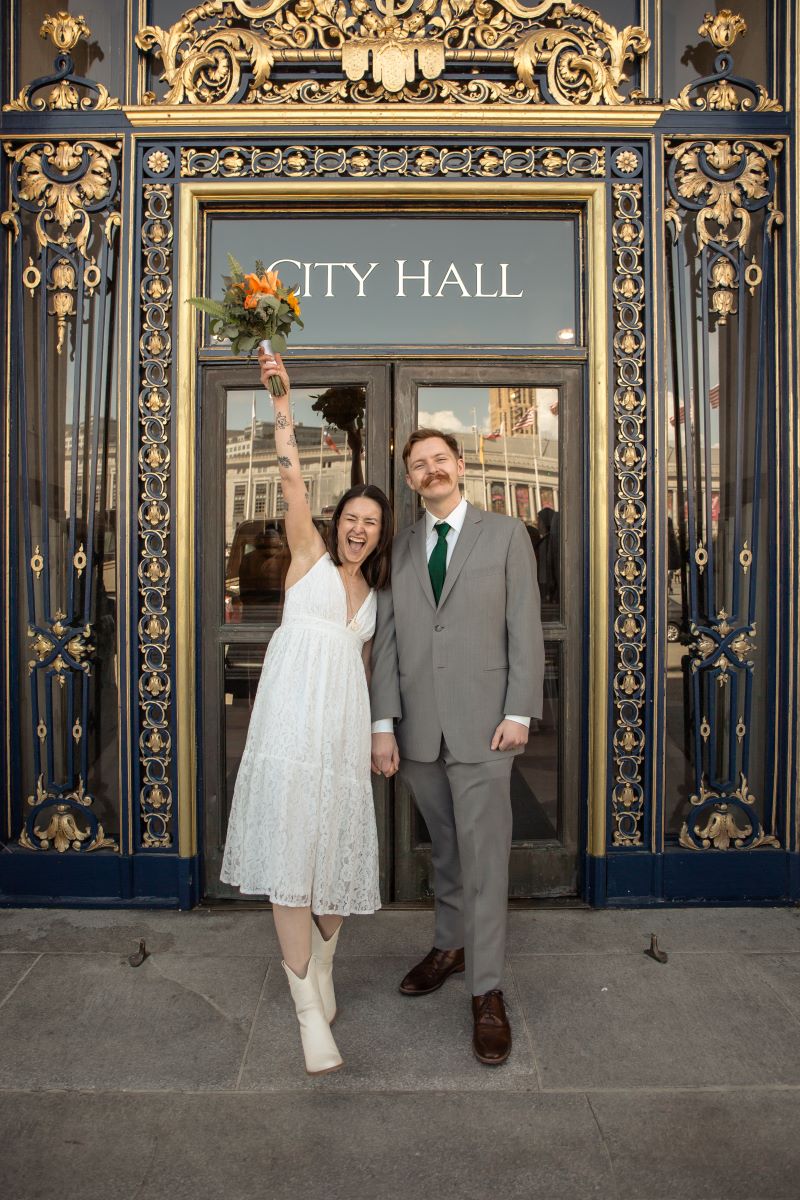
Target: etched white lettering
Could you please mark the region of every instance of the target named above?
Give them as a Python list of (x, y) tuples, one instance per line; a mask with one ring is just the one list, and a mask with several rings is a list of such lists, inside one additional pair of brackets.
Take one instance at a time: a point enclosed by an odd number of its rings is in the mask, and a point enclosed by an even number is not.
[(459, 287), (463, 298), (471, 298), (470, 293), (466, 287), (456, 267), (455, 263), (451, 262), (436, 294), (435, 298), (442, 298), (443, 290), (446, 286), (454, 286)]
[(512, 293), (507, 290), (508, 286), (508, 281), (507, 277), (509, 264), (505, 263), (500, 263), (501, 279), (501, 289), (500, 294), (501, 298), (521, 298), (525, 292)]
[(358, 271), (356, 263), (346, 263), (347, 267), (357, 280), (359, 285), (357, 295), (358, 299), (365, 297), (364, 285), (369, 276), (379, 264), (378, 262), (371, 262), (368, 269), (363, 275)]
[(403, 259), (396, 260), (398, 269), (398, 289), (395, 296), (399, 297), (406, 298), (406, 294), (404, 289), (406, 283), (415, 280), (422, 281), (424, 285), (420, 295), (429, 298), (431, 294), (430, 292), (429, 273), (431, 260), (419, 260), (420, 264), (423, 268), (423, 274), (419, 275), (406, 274), (404, 270), (405, 266), (407, 260)]
[(498, 291), (488, 292), (483, 292), (483, 271), (484, 263), (480, 262), (475, 264), (476, 276), (475, 298), (494, 298), (498, 297)]
[(332, 279), (334, 268), (346, 268), (350, 265), (345, 262), (318, 262), (314, 264), (314, 268), (321, 267), (326, 268), (327, 272), (327, 287), (324, 294), (325, 298), (331, 298), (334, 296)]

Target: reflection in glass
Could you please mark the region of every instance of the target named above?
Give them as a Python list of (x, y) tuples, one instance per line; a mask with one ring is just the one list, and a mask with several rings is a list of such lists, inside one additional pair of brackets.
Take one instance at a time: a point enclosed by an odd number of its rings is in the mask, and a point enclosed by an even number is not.
[[(734, 798), (747, 782), (747, 802), (761, 821), (764, 817), (769, 678), (765, 665), (768, 623), (768, 578), (769, 474), (762, 373), (766, 350), (759, 342), (762, 297), (751, 302), (742, 289), (741, 309), (718, 321), (710, 315), (704, 292), (705, 276), (696, 271), (691, 227), (683, 231), (672, 257), (673, 296), (685, 315), (670, 327), (671, 371), (667, 392), (668, 498), (666, 525), (668, 584), (667, 608), (666, 773), (667, 831), (689, 843), (683, 825), (703, 791)], [(700, 821), (713, 841), (715, 829), (735, 833), (753, 827), (752, 814), (733, 804), (725, 813), (718, 806)], [(700, 329), (711, 324), (703, 337), (689, 338), (680, 331)], [(755, 214), (754, 226), (759, 227), (764, 214)]]
[[(285, 507), (276, 457), (271, 399), (263, 388), (251, 391), (229, 390), (227, 394), (225, 489), (224, 623), (264, 623), (275, 628), (279, 624), (290, 557), (284, 529)], [(292, 401), (298, 450), (313, 518), (323, 536), (339, 497), (355, 482), (365, 481), (365, 389), (357, 384), (316, 390), (292, 389)]]
[(536, 557), (544, 621), (560, 620), (561, 607), (560, 585), (560, 526), (558, 513), (560, 489), (559, 414), (560, 397), (559, 388), (519, 386), (496, 387), (432, 386), (418, 388), (418, 424), (451, 433), (459, 440), (465, 463), (463, 494), (477, 508), (520, 517), (527, 529)]
[[(49, 845), (63, 851), (119, 848), (119, 743), (118, 738), (116, 520), (117, 466), (116, 346), (113, 281), (106, 278), (91, 298), (84, 297), (83, 321), (67, 324), (61, 355), (56, 351), (58, 331), (52, 320), (41, 337), (40, 297), (23, 296), (22, 311), (24, 334), (25, 411), (19, 415), (17, 496), (14, 507), (20, 588), (17, 635), (18, 661), (23, 664), (14, 712), (22, 743), (15, 757), (23, 796), (54, 800), (40, 809), (25, 807), (27, 836), (36, 847), (49, 828)], [(37, 255), (33, 230), (23, 232), (25, 257)], [(60, 841), (73, 822), (78, 833)]]
[(229, 643), (223, 646), (224, 663), (225, 733), (225, 797), (223, 839), (234, 791), (235, 782), (244, 749), (253, 706), (267, 646), (263, 643)]

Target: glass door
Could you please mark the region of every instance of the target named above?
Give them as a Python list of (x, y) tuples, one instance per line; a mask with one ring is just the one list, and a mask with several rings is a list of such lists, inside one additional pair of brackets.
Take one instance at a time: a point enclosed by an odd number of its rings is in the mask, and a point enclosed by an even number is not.
[[(239, 897), (239, 891), (219, 882), (219, 874), (234, 787), (266, 648), (281, 619), (289, 555), (284, 532), (284, 506), (276, 458), (272, 406), (254, 365), (204, 367), (201, 378), (200, 556), (202, 655), (202, 716), (205, 895), (212, 898)], [(390, 493), (390, 394), (388, 366), (350, 362), (323, 365), (292, 365), (292, 400), (299, 453), (315, 522), (323, 533), (340, 496), (354, 483), (372, 482)], [(376, 778), (374, 785), (382, 868), (381, 892), (391, 897), (391, 818), (388, 782)]]
[[(430, 362), (395, 367), (395, 495), (400, 525), (419, 516), (416, 498), (405, 485), (401, 451), (408, 435), (417, 424), (453, 433), (460, 442), (465, 462), (464, 495), (474, 506), (515, 516), (525, 524), (536, 557), (546, 649), (543, 719), (533, 721), (527, 751), (515, 759), (512, 775), (513, 839), (510, 873), (510, 896), (520, 898), (576, 894), (578, 877), (583, 711), (581, 688), (582, 636), (582, 604), (588, 557), (584, 539), (583, 484), (583, 368), (579, 365), (460, 365)], [(405, 787), (396, 784), (394, 823), (395, 899), (409, 900), (432, 895), (429, 834)]]
[[(582, 757), (582, 605), (587, 557), (584, 541), (582, 433), (583, 368), (579, 365), (466, 365), (433, 360), (420, 364), (341, 361), (292, 365), (293, 401), (297, 437), (314, 519), (323, 530), (339, 497), (353, 482), (368, 481), (382, 487), (393, 502), (397, 529), (416, 519), (420, 512), (415, 495), (406, 486), (401, 452), (410, 431), (420, 423), (455, 433), (461, 443), (466, 464), (465, 495), (472, 504), (517, 516), (526, 525), (536, 557), (546, 641), (545, 703), (542, 721), (534, 721), (527, 752), (515, 760), (512, 781), (514, 824), (509, 894), (522, 898), (576, 893)], [(255, 366), (207, 365), (201, 371), (200, 561), (205, 894), (209, 898), (238, 898), (239, 892), (218, 881), (233, 790), (266, 648), (281, 618), (288, 559), (270, 399), (260, 385)], [(381, 858), (381, 891), (384, 903), (431, 898), (430, 844), (425, 827), (402, 783), (373, 778)]]

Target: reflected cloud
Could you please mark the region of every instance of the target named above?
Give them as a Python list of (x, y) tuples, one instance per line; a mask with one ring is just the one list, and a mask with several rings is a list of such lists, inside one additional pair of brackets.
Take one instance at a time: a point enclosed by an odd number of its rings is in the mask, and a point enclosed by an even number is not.
[(421, 427), (440, 429), (444, 432), (458, 433), (471, 432), (472, 426), (465, 425), (453, 410), (439, 410), (432, 412), (420, 410), (418, 414), (418, 422)]

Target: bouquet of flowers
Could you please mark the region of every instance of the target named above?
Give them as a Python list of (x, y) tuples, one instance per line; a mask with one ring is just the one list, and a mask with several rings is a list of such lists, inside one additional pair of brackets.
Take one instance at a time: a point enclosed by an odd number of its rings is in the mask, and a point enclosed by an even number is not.
[[(197, 297), (191, 298), (188, 302), (211, 317), (211, 329), (214, 336), (230, 339), (233, 353), (251, 353), (260, 341), (268, 342), (274, 353), (285, 353), (288, 335), (294, 323), (303, 328), (300, 305), (294, 289), (285, 287), (275, 272), (265, 270), (263, 262), (256, 260), (254, 273), (245, 273), (237, 260), (228, 254), (231, 275), (223, 276), (225, 291), (221, 301)], [(278, 375), (269, 378), (270, 390), (275, 397), (285, 394), (285, 386)]]

